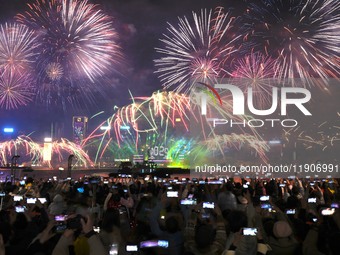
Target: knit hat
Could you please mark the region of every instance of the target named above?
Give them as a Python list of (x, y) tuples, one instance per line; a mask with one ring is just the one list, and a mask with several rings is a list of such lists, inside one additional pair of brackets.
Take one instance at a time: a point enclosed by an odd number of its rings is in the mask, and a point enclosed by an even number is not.
[(277, 221), (274, 225), (273, 230), (273, 234), (274, 232), (275, 237), (280, 238), (284, 238), (290, 236), (292, 234), (292, 230), (289, 224), (285, 221)]

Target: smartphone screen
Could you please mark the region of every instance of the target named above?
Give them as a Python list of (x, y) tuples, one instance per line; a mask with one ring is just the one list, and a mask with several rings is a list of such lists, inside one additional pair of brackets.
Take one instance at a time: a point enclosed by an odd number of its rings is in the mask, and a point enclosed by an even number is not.
[(286, 211), (287, 216), (288, 215), (292, 215), (296, 213), (295, 209), (289, 209), (287, 210)]
[(15, 211), (18, 213), (23, 213), (25, 210), (26, 209), (22, 206), (15, 206)]
[(203, 208), (214, 209), (214, 202), (203, 202)]
[(252, 236), (256, 236), (257, 232), (257, 229), (255, 228), (244, 228), (242, 229), (242, 233), (243, 235)]
[(316, 203), (316, 198), (308, 198), (308, 203)]
[(197, 203), (198, 202), (194, 199), (184, 199), (182, 200), (181, 201), (181, 205), (196, 205)]
[(264, 203), (265, 204), (261, 204), (261, 208), (264, 209), (271, 209), (272, 208), (270, 204)]
[(138, 250), (138, 245), (126, 245), (126, 251), (129, 252), (137, 252)]
[(118, 245), (116, 244), (112, 244), (109, 252), (110, 255), (118, 255)]
[(41, 201), (39, 202), (43, 204), (47, 202), (47, 199), (45, 198), (38, 198), (39, 201)]
[(167, 197), (170, 197), (168, 198), (173, 197), (177, 198), (178, 196), (178, 191), (167, 191)]
[(269, 201), (269, 196), (261, 196), (260, 199), (260, 201)]
[(66, 221), (67, 217), (67, 215), (56, 215), (55, 217), (55, 221), (61, 222), (62, 221)]
[(23, 196), (14, 196), (13, 200), (16, 202), (19, 201), (23, 200)]
[(169, 244), (168, 241), (164, 240), (151, 240), (147, 241), (144, 241), (140, 243), (140, 248), (146, 248), (157, 247), (168, 248)]
[(324, 216), (330, 216), (334, 214), (335, 210), (335, 208), (325, 208), (321, 210), (321, 214)]
[(27, 204), (35, 204), (37, 199), (35, 198), (27, 198)]

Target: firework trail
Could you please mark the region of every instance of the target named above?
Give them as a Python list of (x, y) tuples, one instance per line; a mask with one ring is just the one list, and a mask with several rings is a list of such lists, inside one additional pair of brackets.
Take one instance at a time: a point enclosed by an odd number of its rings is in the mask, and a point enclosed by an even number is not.
[[(240, 116), (232, 116), (232, 96), (224, 91), (220, 93), (224, 105), (216, 104), (212, 100), (207, 102), (207, 116), (202, 116), (199, 112), (199, 98), (191, 97), (174, 92), (158, 92), (149, 97), (139, 97), (133, 98), (133, 103), (129, 105), (119, 108), (108, 120), (100, 124), (82, 143), (82, 147), (85, 148), (92, 144), (97, 144), (98, 146), (95, 162), (103, 156), (107, 150), (112, 151), (116, 151), (115, 146), (121, 146), (126, 151), (133, 151), (137, 153), (142, 154), (139, 150), (144, 143), (141, 136), (149, 138), (144, 142), (150, 146), (155, 144), (151, 138), (157, 137), (157, 143), (159, 144), (169, 141), (172, 135), (172, 129), (181, 124), (181, 129), (188, 131), (191, 124), (195, 127), (190, 129), (192, 137), (199, 140), (215, 139), (219, 134), (220, 130), (214, 127), (210, 117), (232, 120), (238, 123), (246, 122), (252, 118), (246, 115)], [(252, 148), (258, 150), (257, 154), (264, 161), (263, 148), (254, 144), (257, 139), (257, 144), (261, 144), (263, 140), (253, 127), (244, 127), (241, 125), (227, 129), (231, 132), (243, 134), (243, 141), (247, 138), (249, 138), (248, 144), (254, 145)], [(173, 147), (168, 157), (173, 159), (179, 155)], [(220, 150), (224, 151), (224, 146), (229, 146), (230, 143), (223, 144), (221, 141)], [(196, 138), (194, 131), (198, 132)], [(108, 128), (101, 129), (104, 126)]]
[(0, 74), (0, 107), (8, 110), (17, 108), (21, 106), (24, 106), (31, 102), (34, 95), (34, 91), (33, 80), (29, 74), (20, 73), (18, 72), (13, 72), (11, 69), (7, 69)]
[(255, 151), (258, 156), (263, 162), (267, 161), (266, 153), (269, 151), (269, 147), (266, 142), (257, 138), (256, 136), (247, 134), (238, 134), (232, 133), (230, 134), (216, 135), (216, 136), (208, 139), (200, 143), (200, 146), (203, 146), (208, 152), (215, 151), (219, 151), (223, 156), (225, 150), (229, 150), (233, 149), (239, 151), (244, 148), (248, 148)]
[(150, 132), (152, 131), (157, 132), (160, 126), (165, 127), (165, 133), (169, 125), (173, 126), (177, 125), (175, 120), (179, 118), (187, 130), (189, 118), (188, 113), (190, 106), (189, 98), (183, 94), (181, 94), (174, 92), (154, 92), (151, 97), (137, 97), (133, 99), (133, 103), (118, 109), (114, 116), (113, 125), (118, 141), (121, 139), (120, 128), (122, 126), (130, 126), (135, 132)]
[(17, 139), (8, 141), (0, 142), (0, 164), (5, 165), (9, 163), (6, 159), (10, 159), (13, 155), (20, 155), (23, 157), (28, 157), (28, 159), (27, 160), (32, 162), (33, 163), (39, 162), (39, 159), (42, 158), (42, 153), (41, 146), (33, 141), (30, 137), (24, 136), (19, 136)]
[[(332, 125), (326, 121), (320, 124), (314, 124), (311, 128), (314, 130), (301, 130), (300, 127), (289, 129), (284, 131), (284, 139), (288, 145), (288, 143), (294, 141), (294, 142), (302, 145), (304, 149), (309, 150), (313, 150), (320, 149), (323, 151), (329, 150), (333, 150), (340, 145), (340, 126)], [(325, 127), (329, 127), (326, 130)]]
[[(32, 162), (33, 164), (46, 165), (52, 168), (51, 162), (44, 162), (43, 158), (44, 150), (44, 145), (34, 142), (30, 137), (26, 136), (20, 136), (16, 139), (3, 142), (0, 143), (0, 164), (5, 165), (9, 162), (6, 160), (14, 155), (21, 155), (28, 162)], [(91, 166), (92, 162), (86, 152), (79, 146), (73, 143), (66, 139), (61, 139), (61, 141), (56, 141), (52, 143), (52, 161), (55, 161), (56, 158), (58, 162), (61, 162), (71, 154), (75, 155), (76, 161), (75, 165), (87, 167)]]
[(0, 70), (15, 73), (24, 74), (31, 70), (31, 65), (36, 54), (34, 50), (38, 47), (37, 39), (32, 30), (23, 25), (6, 23), (6, 24), (0, 26)]
[(217, 78), (222, 77), (228, 73), (225, 67), (227, 61), (236, 50), (234, 46), (235, 41), (240, 37), (233, 33), (235, 18), (231, 17), (230, 13), (224, 13), (222, 8), (218, 8), (214, 11), (202, 10), (200, 14), (194, 13), (191, 21), (187, 17), (179, 18), (179, 22), (176, 26), (169, 24), (168, 31), (160, 41), (164, 44), (164, 48), (156, 48), (156, 51), (163, 56), (159, 59), (154, 60), (157, 68), (156, 73), (158, 73), (164, 87), (168, 88), (173, 87), (176, 91), (187, 93), (196, 82), (214, 83)]
[(82, 1), (74, 0), (38, 0), (27, 5), (27, 9), (24, 13), (16, 15), (17, 21), (37, 31), (37, 33), (42, 44), (39, 49), (41, 52), (37, 61), (37, 69), (42, 80), (38, 83), (42, 84), (38, 91), (41, 99), (52, 102), (59, 99), (55, 99), (63, 96), (63, 104), (74, 100), (74, 94), (79, 94), (88, 100), (93, 99), (89, 94), (96, 92), (101, 89), (99, 84), (105, 84), (104, 82), (93, 86), (93, 83), (107, 73), (111, 73), (121, 56), (119, 47), (117, 44), (117, 34), (113, 26), (112, 18), (102, 12), (97, 5), (90, 4), (87, 0)]
[(250, 6), (244, 22), (245, 36), (244, 51), (251, 49), (255, 51), (259, 51), (277, 60), (280, 68), (279, 74), (277, 78), (299, 78), (306, 79), (311, 77), (326, 80), (331, 77), (339, 77), (339, 69), (333, 56), (338, 56), (340, 51), (339, 45), (340, 33), (339, 35), (340, 23), (340, 2), (333, 0), (308, 0), (304, 1), (296, 0), (267, 0), (260, 3), (252, 4)]

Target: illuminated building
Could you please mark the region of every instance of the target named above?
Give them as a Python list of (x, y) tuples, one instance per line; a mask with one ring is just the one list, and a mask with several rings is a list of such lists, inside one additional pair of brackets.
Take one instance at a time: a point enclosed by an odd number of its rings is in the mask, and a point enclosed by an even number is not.
[(73, 135), (73, 139), (74, 143), (79, 144), (83, 141), (82, 140), (86, 137), (87, 128), (88, 124), (88, 118), (85, 116), (74, 116), (73, 118), (72, 125)]

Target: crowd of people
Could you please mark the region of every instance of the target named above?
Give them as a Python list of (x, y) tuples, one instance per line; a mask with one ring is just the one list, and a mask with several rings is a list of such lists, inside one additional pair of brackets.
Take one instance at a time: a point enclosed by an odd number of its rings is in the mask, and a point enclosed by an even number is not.
[(48, 180), (34, 179), (29, 177), (14, 183), (1, 183), (0, 242), (0, 255), (109, 255), (119, 254), (200, 255), (262, 254), (277, 255), (301, 254), (305, 255), (322, 254), (337, 255), (340, 250), (340, 235), (339, 184), (337, 179), (243, 179), (235, 180), (231, 178), (207, 179), (135, 177), (102, 178), (93, 176), (74, 180), (69, 179), (63, 180), (52, 179)]

